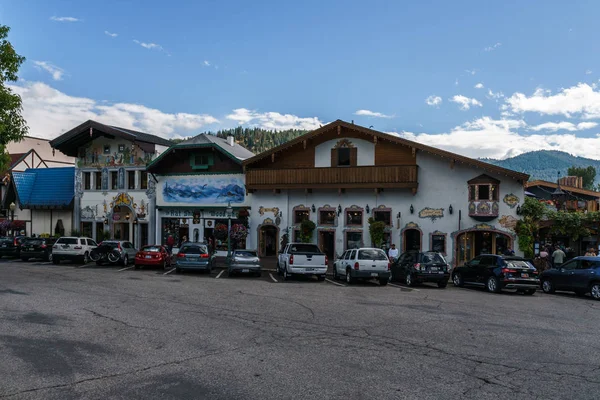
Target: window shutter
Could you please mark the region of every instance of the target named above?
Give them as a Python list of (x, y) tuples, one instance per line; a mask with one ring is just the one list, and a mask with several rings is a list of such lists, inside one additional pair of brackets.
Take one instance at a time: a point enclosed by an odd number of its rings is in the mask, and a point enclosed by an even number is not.
[(350, 165), (353, 166), (357, 166), (357, 148), (350, 148)]
[(331, 167), (337, 167), (338, 165), (338, 155), (337, 148), (333, 148), (335, 149), (331, 149)]

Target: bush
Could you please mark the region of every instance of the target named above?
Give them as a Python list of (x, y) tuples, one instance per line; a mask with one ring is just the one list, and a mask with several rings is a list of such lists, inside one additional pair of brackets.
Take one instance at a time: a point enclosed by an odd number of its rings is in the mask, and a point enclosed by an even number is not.
[(316, 227), (315, 223), (310, 220), (303, 220), (300, 227), (300, 238), (301, 242), (306, 243), (310, 243), (312, 240), (313, 233)]
[(369, 226), (369, 231), (371, 239), (372, 245), (374, 247), (381, 248), (384, 242), (384, 237), (386, 225), (384, 221), (375, 221), (371, 216), (368, 220)]

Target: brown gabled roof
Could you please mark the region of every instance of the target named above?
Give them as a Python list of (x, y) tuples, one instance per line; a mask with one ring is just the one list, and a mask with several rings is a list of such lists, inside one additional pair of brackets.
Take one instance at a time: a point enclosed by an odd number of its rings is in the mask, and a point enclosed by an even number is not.
[(525, 182), (529, 179), (529, 175), (501, 167), (454, 153), (422, 144), (399, 137), (343, 121), (339, 119), (335, 121), (289, 141), (281, 145), (257, 155), (244, 161), (242, 165), (247, 166), (253, 163), (295, 145), (324, 133), (329, 130), (338, 126), (354, 130), (385, 140), (398, 144), (411, 147), (426, 152), (457, 162), (462, 163), (488, 171), (508, 176), (516, 180), (521, 180)]
[[(594, 197), (600, 198), (600, 192), (598, 192), (581, 188), (574, 187), (572, 186), (560, 185), (561, 189), (569, 192), (581, 194), (589, 196)], [(525, 186), (527, 188), (539, 186), (542, 186), (554, 189), (558, 188), (558, 184), (554, 182), (550, 182), (541, 180), (535, 180), (526, 183)]]

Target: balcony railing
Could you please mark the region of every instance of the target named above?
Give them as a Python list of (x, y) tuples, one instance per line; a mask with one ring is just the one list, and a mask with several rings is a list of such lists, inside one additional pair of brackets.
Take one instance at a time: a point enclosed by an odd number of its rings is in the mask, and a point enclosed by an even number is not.
[(251, 169), (246, 171), (246, 186), (248, 190), (266, 189), (315, 188), (410, 188), (418, 188), (418, 167), (415, 165), (403, 166), (372, 166), (311, 168), (287, 169)]
[(469, 204), (469, 216), (481, 220), (490, 220), (498, 217), (499, 213), (499, 205), (498, 201), (493, 201), (481, 200), (479, 201), (471, 201)]

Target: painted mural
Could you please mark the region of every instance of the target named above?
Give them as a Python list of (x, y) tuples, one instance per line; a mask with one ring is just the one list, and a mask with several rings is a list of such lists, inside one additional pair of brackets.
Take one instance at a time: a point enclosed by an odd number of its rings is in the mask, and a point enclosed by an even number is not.
[(242, 177), (216, 177), (193, 178), (179, 177), (166, 179), (162, 189), (163, 198), (165, 203), (184, 203), (205, 204), (226, 203), (230, 202), (233, 204), (245, 202), (245, 185)]

